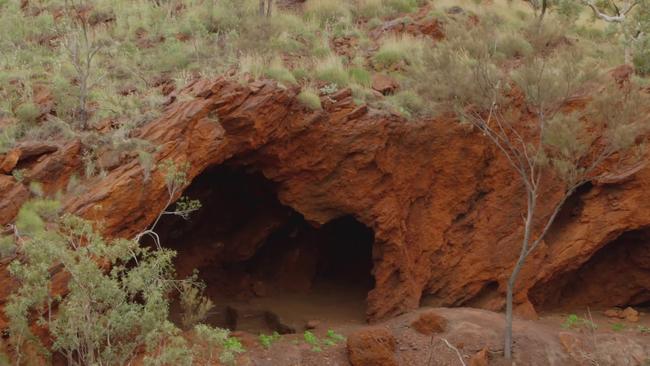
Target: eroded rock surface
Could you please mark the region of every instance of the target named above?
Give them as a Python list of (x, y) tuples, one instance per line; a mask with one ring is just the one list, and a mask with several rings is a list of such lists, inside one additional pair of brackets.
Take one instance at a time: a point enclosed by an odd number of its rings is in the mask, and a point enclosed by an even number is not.
[[(160, 147), (154, 158), (156, 163), (166, 159), (190, 163), (189, 180), (225, 161), (260, 172), (276, 185), (279, 200), (316, 225), (349, 214), (374, 231), (375, 238), (373, 251), (375, 287), (368, 295), (368, 318), (377, 320), (418, 306), (424, 294), (428, 303), (438, 306), (470, 305), (499, 310), (503, 305), (505, 283), (518, 254), (521, 231), (522, 189), (502, 157), (479, 135), (450, 120), (407, 121), (397, 116), (355, 105), (348, 89), (322, 99), (324, 111), (311, 111), (296, 101), (298, 90), (281, 88), (271, 82), (261, 81), (245, 86), (225, 79), (196, 81), (183, 91), (192, 97), (180, 98), (168, 106), (161, 117), (145, 126), (138, 135)], [(595, 300), (602, 306), (626, 305), (647, 299), (650, 282), (648, 271), (633, 271), (635, 286), (621, 288), (619, 281), (607, 281), (617, 276), (622, 266), (637, 266), (623, 260), (611, 262), (590, 259), (601, 249), (629, 232), (639, 232), (650, 226), (650, 168), (645, 167), (623, 182), (597, 184), (580, 192), (566, 208), (547, 239), (532, 256), (521, 275), (516, 300), (520, 312), (534, 314), (533, 305), (553, 306), (556, 291), (534, 291), (534, 302), (529, 301), (529, 290), (559, 288), (570, 273), (604, 274), (597, 287), (584, 289), (585, 296), (571, 299), (573, 305)], [(111, 169), (105, 177), (82, 181), (84, 189), (63, 195), (64, 209), (101, 222), (106, 235), (132, 237), (150, 224), (168, 199), (163, 176), (155, 169), (148, 180), (136, 158)], [(46, 192), (64, 191), (70, 176), (80, 168), (80, 143), (71, 143), (24, 164), (26, 181), (41, 180)], [(0, 224), (9, 223), (30, 193), (8, 173), (0, 176)], [(650, 252), (650, 238), (644, 237), (630, 245), (641, 267)], [(0, 263), (0, 306), (12, 289), (5, 263)], [(558, 196), (549, 187), (540, 211), (547, 214)]]

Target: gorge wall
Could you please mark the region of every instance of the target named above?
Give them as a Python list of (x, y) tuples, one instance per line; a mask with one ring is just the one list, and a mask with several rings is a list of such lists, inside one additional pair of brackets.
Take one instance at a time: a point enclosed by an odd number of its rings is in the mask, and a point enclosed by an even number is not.
[[(496, 310), (503, 306), (507, 278), (518, 255), (523, 209), (522, 189), (503, 158), (479, 134), (450, 120), (409, 121), (394, 115), (355, 105), (348, 89), (322, 99), (324, 110), (312, 111), (297, 102), (297, 89), (284, 89), (269, 81), (257, 81), (247, 86), (223, 78), (196, 81), (181, 92), (187, 96), (171, 102), (161, 117), (139, 130), (139, 136), (159, 146), (154, 161), (171, 160), (190, 163), (190, 182), (211, 168), (224, 163), (258, 173), (271, 182), (281, 204), (299, 213), (314, 227), (348, 215), (374, 231), (373, 264), (374, 287), (368, 295), (367, 316), (372, 320), (388, 317), (417, 307), (421, 301), (438, 306), (473, 306)], [(650, 166), (624, 179), (593, 183), (574, 196), (550, 234), (528, 262), (520, 277), (516, 300), (519, 314), (535, 315), (535, 310), (564, 306), (641, 304), (650, 301)], [(84, 190), (61, 197), (66, 211), (99, 221), (108, 236), (132, 237), (152, 223), (168, 199), (163, 174), (155, 169), (148, 180), (136, 158), (114, 165), (105, 177), (83, 181)], [(42, 181), (45, 192), (63, 191), (72, 173), (81, 169), (79, 141), (38, 150), (26, 143), (0, 158), (0, 222), (7, 225), (30, 194), (25, 185), (31, 181)], [(0, 261), (0, 306), (14, 287), (6, 268), (11, 258)], [(547, 215), (558, 196), (550, 186), (543, 201), (542, 212)], [(17, 166), (25, 171), (24, 183), (17, 183), (10, 174)], [(252, 255), (255, 249), (241, 251)]]

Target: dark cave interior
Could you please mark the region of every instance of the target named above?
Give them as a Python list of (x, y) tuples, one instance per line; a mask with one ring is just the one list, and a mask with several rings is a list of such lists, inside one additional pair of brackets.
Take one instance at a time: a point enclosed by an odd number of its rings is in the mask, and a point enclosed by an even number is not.
[(202, 207), (187, 220), (172, 216), (163, 216), (156, 229), (160, 236), (162, 245), (177, 251), (175, 266), (179, 279), (191, 275), (194, 269), (199, 269), (199, 276), (206, 284), (206, 293), (216, 305), (207, 322), (237, 330), (290, 333), (301, 330), (308, 320), (365, 321), (365, 298), (375, 283), (372, 276), (374, 232), (351, 216), (343, 216), (319, 226), (310, 223), (298, 212), (280, 203), (277, 197), (277, 186), (258, 172), (248, 170), (244, 167), (225, 164), (207, 170), (195, 179), (184, 193), (188, 198), (201, 200)]

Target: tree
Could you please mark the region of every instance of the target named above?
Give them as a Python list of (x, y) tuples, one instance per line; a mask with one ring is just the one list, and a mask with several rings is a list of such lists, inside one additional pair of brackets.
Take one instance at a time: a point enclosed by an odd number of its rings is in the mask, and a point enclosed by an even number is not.
[[(426, 51), (413, 88), (426, 97), (443, 113), (454, 112), (462, 122), (476, 128), (503, 156), (523, 189), (525, 199), (521, 242), (517, 249), (518, 254), (506, 284), (506, 319), (504, 352), (507, 359), (512, 357), (512, 336), (513, 302), (518, 277), (528, 258), (543, 242), (566, 201), (582, 186), (590, 182), (609, 177), (632, 174), (641, 166), (638, 160), (642, 133), (647, 130), (647, 120), (640, 111), (643, 104), (642, 92), (629, 81), (619, 85), (598, 72), (599, 64), (564, 49), (557, 50), (553, 53), (535, 52), (519, 60), (518, 67), (501, 67), (502, 46), (490, 40), (498, 38), (498, 33), (491, 25), (483, 23), (466, 32), (461, 23), (456, 30), (453, 26), (447, 28), (448, 39)], [(585, 107), (570, 107), (569, 102), (577, 97)]]
[(259, 6), (258, 15), (262, 17), (266, 15), (266, 17), (270, 17), (272, 13), (272, 6), (273, 0), (259, 0)]
[(582, 0), (582, 2), (592, 10), (595, 17), (608, 23), (616, 24), (623, 35), (624, 56), (626, 64), (632, 64), (634, 43), (640, 41), (650, 30), (648, 24), (650, 17), (650, 1), (646, 0), (601, 1), (589, 0)]
[(106, 46), (106, 42), (97, 39), (94, 31), (89, 23), (88, 14), (84, 9), (84, 2), (81, 0), (78, 3), (73, 0), (66, 0), (64, 6), (66, 18), (59, 33), (62, 38), (62, 44), (75, 71), (75, 76), (78, 87), (78, 116), (81, 128), (86, 129), (89, 118), (88, 103), (91, 90), (101, 78), (94, 77), (94, 71), (93, 62), (98, 53)]

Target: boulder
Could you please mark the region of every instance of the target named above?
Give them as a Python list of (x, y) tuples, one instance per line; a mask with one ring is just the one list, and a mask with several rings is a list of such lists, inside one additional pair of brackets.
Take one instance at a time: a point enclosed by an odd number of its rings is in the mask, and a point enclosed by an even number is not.
[(433, 310), (429, 310), (420, 314), (416, 320), (411, 323), (411, 327), (415, 329), (418, 332), (425, 335), (431, 335), (435, 333), (443, 333), (446, 329), (447, 323), (446, 319)]
[(381, 327), (368, 327), (357, 331), (348, 336), (347, 345), (349, 360), (352, 366), (397, 366), (398, 364), (395, 356), (396, 346), (396, 341), (392, 333), (387, 328)]

